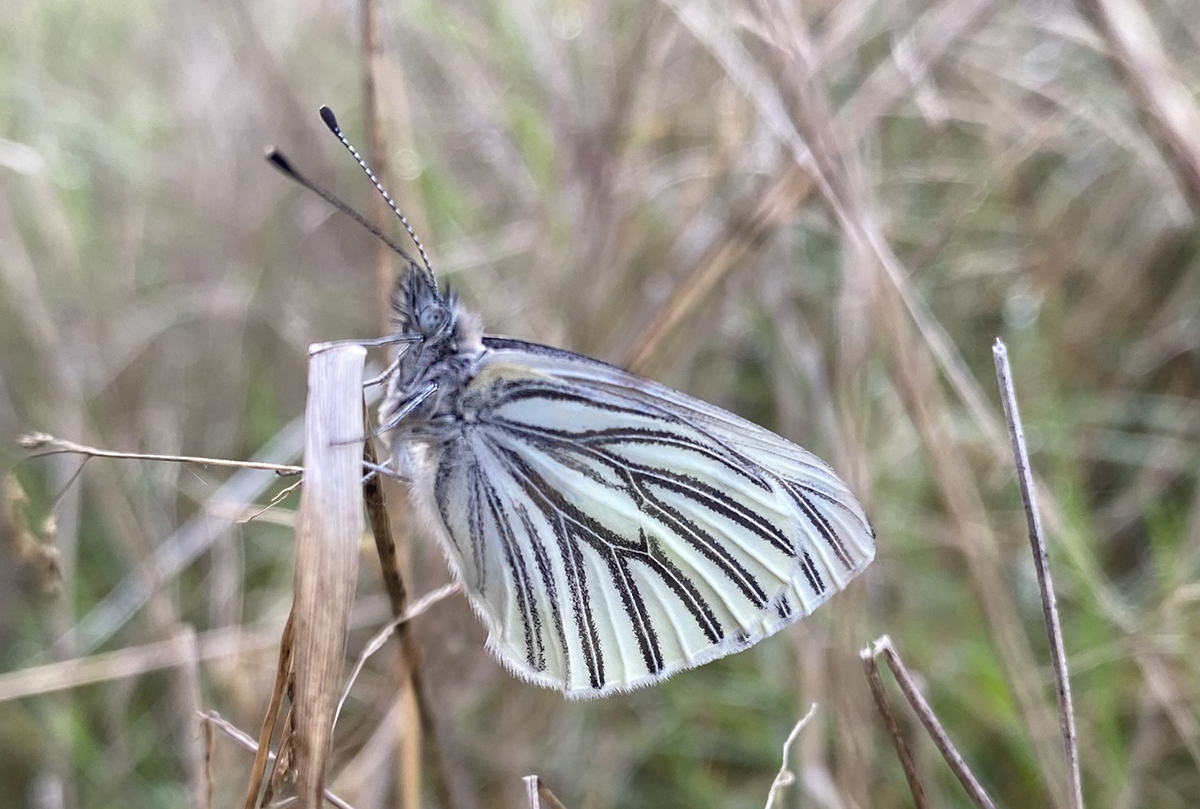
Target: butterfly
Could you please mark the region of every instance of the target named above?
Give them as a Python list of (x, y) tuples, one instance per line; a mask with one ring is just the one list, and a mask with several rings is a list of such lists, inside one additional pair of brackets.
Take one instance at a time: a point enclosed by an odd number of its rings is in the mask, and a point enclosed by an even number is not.
[[(857, 576), (874, 558), (875, 535), (860, 503), (830, 467), (811, 453), (764, 428), (716, 407), (596, 359), (540, 344), (484, 334), (478, 317), (461, 307), (453, 290), (440, 289), (423, 249), (409, 227), (424, 264), (408, 259), (392, 293), (394, 354), (378, 416), (391, 461), (380, 469), (410, 481), (415, 509), (424, 528), (437, 539), (451, 569), (489, 633), (488, 647), (513, 674), (574, 698), (595, 698), (656, 683), (672, 674), (745, 649), (813, 611)], [(322, 107), (322, 116), (408, 227), (401, 213), (339, 130), (332, 113)]]

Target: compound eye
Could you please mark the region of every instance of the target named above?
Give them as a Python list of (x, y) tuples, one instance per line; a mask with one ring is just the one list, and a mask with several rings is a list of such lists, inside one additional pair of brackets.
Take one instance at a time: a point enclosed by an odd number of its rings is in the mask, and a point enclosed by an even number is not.
[(442, 307), (438, 306), (431, 306), (424, 309), (419, 316), (419, 322), (422, 332), (429, 334), (437, 332), (443, 329), (448, 319), (449, 315), (447, 311)]

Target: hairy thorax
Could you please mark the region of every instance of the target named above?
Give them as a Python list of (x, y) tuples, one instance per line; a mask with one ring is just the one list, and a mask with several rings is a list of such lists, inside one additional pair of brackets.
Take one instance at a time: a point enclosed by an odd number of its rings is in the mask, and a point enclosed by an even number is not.
[[(477, 317), (459, 309), (452, 300), (438, 298), (435, 305), (446, 306), (448, 317), (434, 334), (419, 334), (421, 340), (402, 346), (379, 415), (381, 424), (390, 424), (400, 412), (409, 411), (391, 435), (394, 444), (451, 440), (461, 417), (459, 406), (462, 394), (478, 370), (483, 349)], [(407, 322), (414, 325), (419, 318), (413, 318)]]
[(436, 384), (437, 389), (405, 418), (396, 435), (400, 440), (443, 440), (459, 418), (458, 404), (462, 393), (476, 372), (480, 350), (464, 351), (455, 349), (438, 352), (436, 356), (413, 358), (426, 361), (417, 363), (406, 380), (397, 375), (389, 395), (380, 412), (381, 422), (386, 423), (414, 394), (405, 396), (403, 392), (424, 391), (429, 384)]

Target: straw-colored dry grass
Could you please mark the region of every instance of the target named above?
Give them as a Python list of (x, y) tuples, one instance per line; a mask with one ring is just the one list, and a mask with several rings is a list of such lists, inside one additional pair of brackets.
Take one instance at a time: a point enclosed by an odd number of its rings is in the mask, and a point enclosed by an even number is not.
[[(1085, 798), (1090, 807), (1189, 807), (1200, 801), (1200, 553), (1196, 181), (1199, 14), (1178, 0), (1014, 4), (974, 0), (736, 5), (700, 2), (380, 4), (373, 71), (379, 128), (367, 133), (359, 4), (227, 3), (0, 3), (0, 437), (38, 430), (105, 448), (295, 463), (299, 459), (308, 343), (377, 333), (383, 310), (375, 244), (269, 168), (260, 157), (269, 142), (366, 210), (372, 191), (314, 114), (328, 102), (361, 147), (381, 138), (391, 186), (443, 274), (484, 317), (489, 329), (613, 359), (767, 425), (832, 460), (863, 496), (879, 534), (879, 558), (857, 584), (814, 616), (755, 649), (630, 695), (582, 705), (513, 680), (483, 649), (483, 631), (460, 596), (437, 604), (411, 625), (437, 724), (440, 766), (415, 743), (413, 700), (398, 698), (394, 653), (368, 663), (337, 727), (328, 786), (358, 808), (438, 802), (437, 769), (462, 808), (524, 805), (526, 775), (537, 773), (568, 807), (762, 806), (789, 729), (814, 700), (821, 708), (796, 741), (784, 806), (909, 807), (906, 781), (873, 703), (857, 652), (888, 632), (980, 782), (1002, 806), (1068, 806), (1046, 633), (990, 356), (996, 335), (1008, 343), (1040, 496), (1073, 684)], [(253, 757), (217, 732), (208, 752), (187, 733), (196, 701), (253, 735), (263, 718), (291, 593), (295, 494), (248, 522), (287, 482), (264, 472), (97, 459), (57, 456), (15, 467), (31, 504), (0, 531), (0, 806), (185, 806), (209, 772), (216, 807), (240, 804)], [(389, 489), (412, 600), (448, 581), (439, 551), (407, 529), (402, 492)], [(367, 539), (347, 654), (352, 658), (391, 612)], [(910, 715), (899, 716), (933, 806), (970, 804)], [(58, 549), (63, 589), (55, 596), (49, 556), (28, 549), (44, 538)]]

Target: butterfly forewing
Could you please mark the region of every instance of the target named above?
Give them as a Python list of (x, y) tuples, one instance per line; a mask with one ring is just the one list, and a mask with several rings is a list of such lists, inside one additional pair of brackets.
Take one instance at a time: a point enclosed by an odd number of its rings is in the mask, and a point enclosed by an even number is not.
[(642, 685), (744, 648), (816, 608), (863, 569), (874, 556), (874, 536), (861, 507), (829, 467), (807, 451), (736, 416), (603, 363), (557, 349), (500, 338), (486, 338), (478, 370), (458, 399), (458, 437), (425, 448), (416, 482), (418, 498), (488, 629), (494, 651), (518, 674), (576, 697), (592, 697)]

